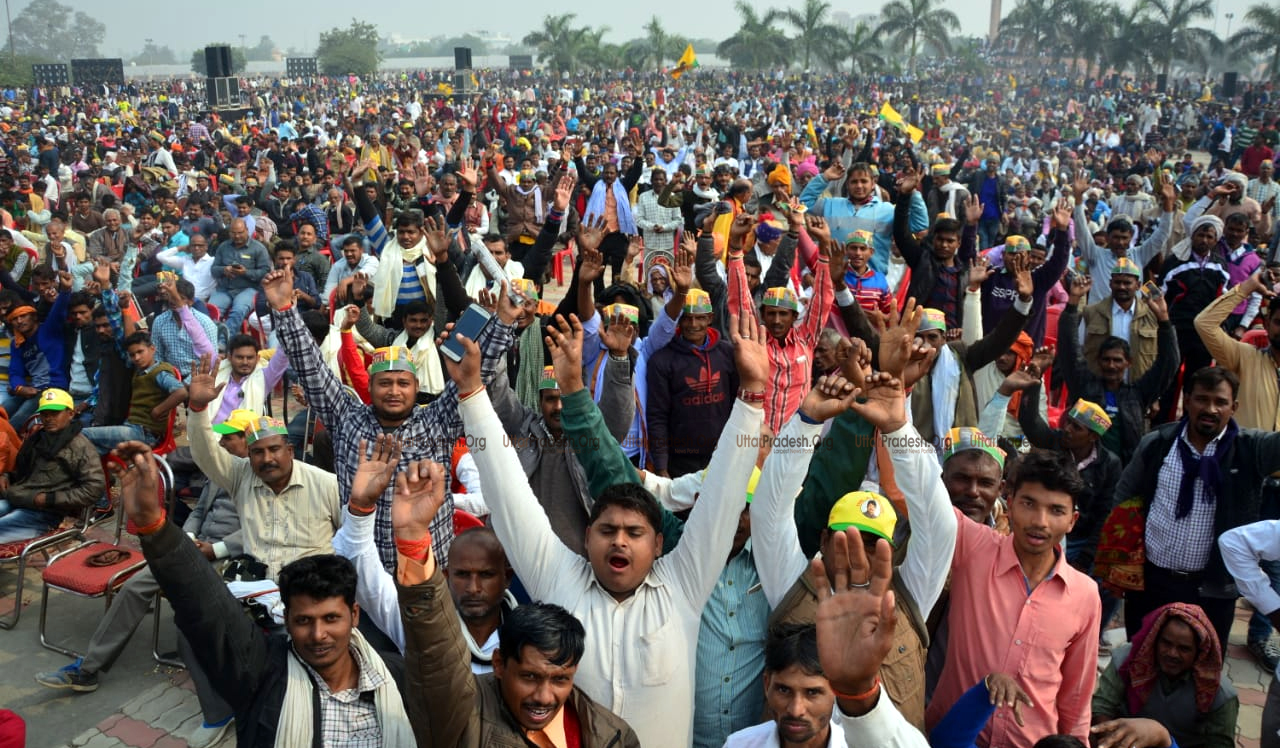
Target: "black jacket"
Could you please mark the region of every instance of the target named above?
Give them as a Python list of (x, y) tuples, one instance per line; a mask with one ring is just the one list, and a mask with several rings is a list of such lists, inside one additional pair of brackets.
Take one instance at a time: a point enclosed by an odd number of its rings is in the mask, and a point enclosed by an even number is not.
[[(288, 660), (292, 646), (287, 637), (267, 634), (247, 616), (243, 607), (230, 593), (211, 565), (177, 525), (168, 523), (158, 533), (141, 537), (141, 545), (149, 567), (172, 606), (177, 627), (193, 646), (198, 661), (216, 691), (234, 710), (238, 746), (242, 748), (270, 748), (276, 744), (276, 734), (288, 680)], [(313, 688), (314, 748), (321, 748), (320, 709), (318, 693)]]
[[(1226, 452), (1220, 456), (1222, 483), (1217, 492), (1212, 543), (1199, 594), (1211, 598), (1233, 598), (1238, 596), (1235, 581), (1224, 565), (1216, 539), (1228, 530), (1259, 520), (1263, 479), (1280, 468), (1280, 432), (1267, 432), (1250, 429), (1241, 429)], [(1162, 424), (1145, 436), (1139, 444), (1132, 460), (1127, 462), (1113, 497), (1114, 504), (1137, 496), (1142, 499), (1144, 513), (1148, 513), (1156, 491), (1159, 470), (1167, 454), (1173, 449), (1183, 426), (1181, 422)]]
[[(900, 200), (896, 203), (893, 227), (894, 240), (903, 258), (911, 271), (911, 278), (908, 289), (908, 297), (915, 298), (920, 305), (927, 306), (942, 270), (942, 264), (935, 256), (931, 248), (916, 240), (910, 229), (910, 200)], [(977, 229), (965, 222), (955, 260), (961, 268), (957, 281), (956, 315), (955, 326), (961, 327), (963, 316), (964, 296), (968, 283), (968, 272), (965, 268), (977, 257)]]

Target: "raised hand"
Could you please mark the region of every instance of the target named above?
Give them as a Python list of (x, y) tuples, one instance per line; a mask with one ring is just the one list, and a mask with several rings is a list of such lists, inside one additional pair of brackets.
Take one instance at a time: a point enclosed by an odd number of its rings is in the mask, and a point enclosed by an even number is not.
[(742, 242), (754, 227), (755, 220), (751, 214), (743, 212), (734, 218), (730, 226), (729, 247), (731, 251), (741, 251), (743, 248)]
[(1007, 396), (1019, 391), (1028, 389), (1036, 385), (1041, 381), (1039, 376), (1029, 366), (1021, 369), (1016, 369), (1006, 376), (999, 388), (1000, 393)]
[(580, 224), (577, 239), (579, 249), (585, 253), (588, 250), (597, 250), (608, 232), (604, 215), (586, 217)]
[(123, 466), (114, 462), (109, 463), (111, 469), (120, 478), (121, 494), (124, 510), (132, 525), (143, 528), (153, 525), (160, 520), (164, 513), (159, 492), (159, 470), (153, 457), (151, 446), (141, 441), (120, 442), (111, 453), (123, 462)]
[(342, 320), (340, 324), (340, 331), (344, 332), (348, 332), (355, 326), (359, 319), (360, 313), (360, 307), (353, 304), (343, 308), (343, 313)]
[(1030, 708), (1034, 708), (1034, 704), (1029, 696), (1018, 684), (1012, 676), (1002, 673), (991, 673), (985, 680), (989, 693), (990, 703), (998, 708), (1013, 708), (1015, 722), (1020, 726), (1024, 725), (1022, 710), (1024, 704)]
[(446, 220), (443, 216), (432, 216), (425, 218), (423, 228), (426, 244), (434, 259), (434, 264), (440, 264), (448, 261), (448, 255), (451, 242), (449, 235), (449, 229)]
[(970, 195), (966, 200), (964, 206), (964, 218), (968, 224), (976, 226), (981, 220), (985, 207), (976, 195)]
[(806, 231), (818, 245), (820, 252), (827, 252), (827, 248), (832, 240), (831, 230), (825, 220), (821, 216), (809, 214), (805, 218)]
[(627, 356), (631, 345), (636, 335), (635, 325), (625, 315), (615, 315), (610, 319), (606, 321), (607, 325), (601, 333), (601, 338), (612, 355), (621, 358)]
[(1035, 367), (1036, 371), (1041, 374), (1052, 366), (1056, 354), (1056, 350), (1054, 346), (1042, 346), (1035, 349), (1031, 357), (1030, 364)]
[(1076, 173), (1075, 177), (1071, 185), (1076, 205), (1082, 204), (1084, 196), (1090, 187), (1090, 183), (1084, 171), (1083, 170)]
[(111, 267), (109, 262), (101, 258), (95, 259), (95, 266), (92, 275), (92, 279), (98, 284), (101, 289), (106, 289), (110, 288), (110, 279)]
[(571, 201), (576, 183), (574, 177), (567, 174), (559, 179), (553, 197), (553, 206), (556, 211), (563, 213), (566, 211)]
[(292, 269), (272, 270), (263, 278), (261, 285), (269, 304), (273, 310), (282, 310), (294, 304), (294, 278)]
[(766, 387), (770, 366), (767, 344), (767, 334), (763, 325), (758, 325), (752, 316), (740, 316), (730, 313), (729, 328), (732, 332), (735, 362), (739, 373), (741, 389), (748, 392), (763, 392)]
[(1055, 205), (1052, 215), (1052, 223), (1053, 227), (1066, 232), (1070, 226), (1072, 218), (1072, 211), (1070, 203), (1064, 199), (1059, 199)]
[(74, 277), (70, 272), (62, 271), (58, 271), (57, 275), (58, 279), (58, 287), (60, 292), (69, 292), (72, 290), (74, 283)]
[(1162, 180), (1159, 197), (1163, 212), (1172, 212), (1175, 210), (1178, 193), (1177, 188), (1172, 180)]
[(602, 253), (594, 247), (587, 247), (579, 240), (579, 249), (581, 256), (581, 262), (578, 273), (580, 283), (592, 283), (604, 275), (604, 262)]
[(412, 461), (396, 477), (391, 513), (392, 524), (397, 540), (418, 541), (430, 536), (430, 525), (445, 502), (445, 471), (441, 465), (431, 460)]
[(462, 190), (468, 192), (474, 193), (478, 179), (476, 170), (471, 164), (469, 159), (462, 159), (459, 163), (456, 173)]
[(820, 664), (832, 688), (837, 692), (848, 695), (869, 694), (865, 700), (838, 699), (839, 705), (844, 713), (858, 716), (871, 710), (880, 696), (875, 686), (879, 669), (892, 646), (896, 617), (893, 593), (890, 588), (892, 573), (892, 552), (887, 540), (877, 539), (873, 558), (867, 559), (858, 529), (851, 529), (833, 534), (831, 555), (811, 561), (811, 575), (819, 600), (815, 623)]
[(902, 381), (904, 389), (909, 389), (926, 374), (930, 371), (940, 350), (926, 343), (920, 338), (916, 338), (912, 345), (910, 357), (903, 374)]
[(866, 387), (861, 394), (865, 401), (854, 403), (851, 408), (883, 433), (890, 433), (903, 427), (907, 422), (905, 408), (905, 391), (901, 379), (886, 372), (881, 372), (866, 379)]
[(986, 281), (995, 271), (986, 255), (979, 255), (975, 259), (969, 266), (968, 271), (968, 290), (972, 292), (980, 292), (983, 285)]
[(900, 196), (908, 196), (911, 192), (915, 190), (919, 183), (919, 178), (913, 166), (908, 165), (895, 180), (895, 188)]
[(821, 376), (807, 394), (799, 409), (799, 411), (812, 420), (825, 421), (835, 417), (849, 409), (855, 400), (858, 392), (855, 385), (840, 375)]
[(583, 389), (582, 360), (583, 331), (581, 323), (576, 315), (571, 314), (567, 319), (562, 315), (556, 315), (556, 325), (548, 327), (545, 342), (551, 355), (557, 381), (563, 395)]
[(1074, 305), (1087, 296), (1091, 288), (1092, 284), (1091, 276), (1083, 274), (1077, 273), (1072, 276), (1072, 278), (1067, 288), (1069, 298), (1069, 302)]
[(834, 161), (829, 167), (822, 172), (822, 177), (827, 183), (837, 182), (845, 177), (845, 170), (842, 164), (838, 161)]
[(1034, 286), (1031, 274), (1029, 253), (1019, 252), (1004, 255), (1006, 270), (1013, 276), (1015, 289), (1021, 299), (1025, 301), (1032, 298)]
[[(1149, 295), (1145, 297), (1146, 303), (1155, 315), (1158, 321), (1168, 321), (1169, 315), (1167, 299), (1162, 295)], [(1268, 296), (1274, 296), (1274, 292)]]
[(360, 440), (358, 466), (351, 483), (350, 505), (357, 510), (367, 513), (376, 507), (379, 499), (390, 484), (400, 460), (402, 449), (400, 440), (389, 434), (378, 434), (371, 450), (366, 440)]
[(696, 250), (690, 251), (682, 241), (682, 245), (674, 254), (674, 264), (671, 270), (671, 281), (675, 292), (681, 294), (687, 294), (693, 285), (693, 258)]
[(192, 366), (192, 373), (187, 385), (189, 408), (197, 411), (205, 408), (216, 398), (226, 384), (216, 384), (217, 363), (212, 354), (205, 354)]
[(911, 348), (920, 324), (924, 316), (924, 308), (916, 304), (915, 298), (909, 298), (901, 313), (891, 308), (887, 319), (888, 327), (880, 336), (879, 362), (881, 370), (900, 379), (911, 355)]
[(463, 357), (461, 361), (455, 362), (447, 356), (443, 357), (449, 374), (455, 383), (459, 394), (463, 395), (478, 391), (483, 385), (481, 377), (481, 356), (479, 348), (475, 341), (462, 335), (453, 332), (454, 323), (450, 323), (445, 326), (445, 330), (436, 340), (437, 347), (442, 345), (448, 336), (452, 335), (463, 349)]

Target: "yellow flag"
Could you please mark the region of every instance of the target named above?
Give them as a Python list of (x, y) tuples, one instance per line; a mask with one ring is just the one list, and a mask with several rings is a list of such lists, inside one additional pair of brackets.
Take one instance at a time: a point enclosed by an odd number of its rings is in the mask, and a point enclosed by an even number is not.
[(887, 102), (883, 104), (879, 114), (879, 118), (896, 128), (906, 132), (914, 143), (918, 143), (922, 138), (924, 134), (922, 130), (906, 122), (898, 112)]
[(699, 66), (692, 44), (690, 43), (678, 61), (676, 66), (669, 72), (674, 79), (678, 79), (687, 71)]
[(819, 149), (819, 143), (812, 120), (811, 118), (806, 118), (806, 131), (812, 145), (815, 149)]

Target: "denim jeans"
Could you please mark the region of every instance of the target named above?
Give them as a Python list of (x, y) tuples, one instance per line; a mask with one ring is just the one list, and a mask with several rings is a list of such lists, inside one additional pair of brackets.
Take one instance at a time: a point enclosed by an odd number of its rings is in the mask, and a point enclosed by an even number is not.
[(980, 252), (991, 247), (995, 246), (1001, 231), (1001, 222), (999, 218), (990, 219), (984, 218), (980, 220), (978, 228), (980, 243), (978, 250)]
[(5, 410), (14, 429), (20, 431), (26, 420), (35, 414), (38, 403), (38, 397), (24, 397), (7, 393), (0, 399), (0, 404)]
[(222, 289), (214, 290), (208, 301), (219, 308), (228, 330), (233, 335), (240, 332), (242, 322), (249, 314), (253, 308), (258, 289), (250, 288), (235, 292), (234, 296)]
[(46, 533), (58, 526), (64, 517), (61, 513), (35, 509), (15, 508), (7, 501), (0, 499), (0, 544), (37, 537)]
[[(1250, 616), (1247, 632), (1247, 643), (1252, 643), (1256, 641), (1266, 642), (1269, 638), (1272, 631), (1272, 627), (1267, 617), (1256, 611)], [(1280, 562), (1274, 561), (1261, 561), (1260, 566), (1267, 575), (1274, 590), (1280, 591)]]
[(86, 428), (82, 431), (83, 435), (93, 444), (100, 454), (106, 455), (121, 442), (135, 440), (143, 441), (150, 445), (155, 445), (157, 437), (149, 433), (140, 426), (126, 422), (116, 426), (102, 426)]

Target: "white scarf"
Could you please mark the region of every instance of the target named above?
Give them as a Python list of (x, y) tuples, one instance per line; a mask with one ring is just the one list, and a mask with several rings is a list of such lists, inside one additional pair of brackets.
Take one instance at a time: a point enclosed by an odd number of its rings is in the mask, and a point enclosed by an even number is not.
[[(275, 745), (281, 748), (309, 748), (313, 743), (314, 716), (312, 694), (316, 686), (306, 668), (292, 648), (288, 657), (288, 681), (276, 733)], [(401, 748), (415, 744), (411, 726), (405, 711), (401, 695), (392, 676), (377, 653), (366, 641), (358, 629), (351, 629), (351, 646), (358, 650), (363, 663), (381, 676), (382, 684), (375, 692), (375, 705), (382, 736), (382, 745), (386, 748)]]
[(392, 240), (384, 246), (377, 271), (374, 277), (374, 311), (376, 315), (385, 319), (394, 313), (397, 303), (405, 264), (414, 265), (424, 282), (424, 288), (434, 297), (436, 272), (435, 266), (429, 261), (416, 262), (425, 255), (426, 245), (424, 236), (412, 247), (408, 249), (402, 248), (397, 241)]
[[(339, 353), (341, 346), (341, 331), (339, 326), (331, 325), (328, 334), (319, 346), (322, 359), (325, 364), (342, 383), (347, 384), (348, 378), (344, 375), (339, 359)], [(363, 353), (371, 355), (375, 348), (353, 327), (351, 332), (356, 345)]]
[(947, 194), (947, 199), (944, 210), (949, 216), (956, 219), (962, 218), (957, 215), (955, 203), (957, 194), (963, 187), (958, 183), (953, 181), (938, 188), (939, 190)]
[(943, 345), (931, 374), (931, 390), (935, 439), (941, 444), (953, 425), (959, 393), (961, 372), (959, 362), (950, 345)]
[(543, 200), (542, 189), (536, 184), (528, 190), (521, 189), (517, 183), (514, 188), (516, 192), (522, 196), (528, 196), (531, 192), (534, 196), (534, 213), (536, 222), (540, 224), (544, 222), (545, 214)]
[[(413, 361), (417, 369), (417, 377), (419, 381), (419, 391), (433, 395), (437, 395), (443, 391), (445, 384), (438, 351), (430, 331), (421, 337), (412, 348)], [(394, 346), (408, 347), (408, 333), (403, 331), (393, 341)]]
[[(237, 408), (250, 410), (259, 415), (263, 414), (265, 402), (265, 376), (263, 364), (260, 359), (254, 370), (242, 380), (240, 384), (242, 397)], [(228, 358), (223, 358), (219, 363), (215, 383), (221, 386), (229, 383), (232, 373), (231, 364)], [(209, 413), (215, 415), (219, 412), (226, 392), (226, 387), (222, 387), (215, 398), (209, 405)]]
[[(489, 288), (491, 281), (485, 274), (481, 265), (477, 263), (470, 272), (464, 284), (464, 290), (469, 298), (477, 298), (480, 290)], [(509, 278), (524, 278), (524, 270), (522, 263), (509, 259), (504, 268)]]

